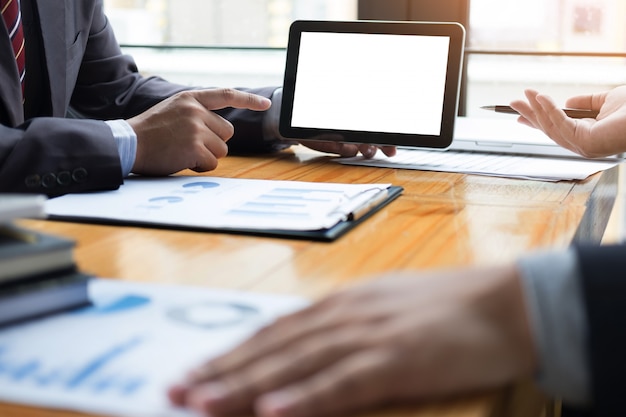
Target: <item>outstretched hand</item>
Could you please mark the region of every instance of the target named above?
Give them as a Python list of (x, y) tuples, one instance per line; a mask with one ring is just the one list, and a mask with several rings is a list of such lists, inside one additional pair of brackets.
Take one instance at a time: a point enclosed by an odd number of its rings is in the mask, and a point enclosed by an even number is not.
[(599, 112), (596, 118), (574, 119), (567, 116), (555, 103), (550, 97), (540, 94), (534, 90), (529, 89), (524, 92), (528, 101), (519, 100), (511, 102), (510, 106), (520, 113), (519, 122), (540, 129), (561, 146), (586, 157), (603, 157), (621, 153), (626, 151), (626, 86), (622, 86), (603, 93), (573, 97), (566, 101), (566, 107), (573, 108), (594, 110)]
[(302, 417), (327, 416), (395, 402), (414, 401), (495, 387), (533, 373), (536, 360), (525, 311), (521, 286), (516, 270), (512, 266), (432, 273), (422, 276), (389, 277), (333, 295), (306, 309), (278, 320), (232, 351), (195, 369), (185, 380), (171, 388), (169, 395), (174, 404), (194, 409), (203, 415), (216, 417), (238, 415), (252, 411), (262, 417)]
[(187, 168), (200, 172), (212, 170), (217, 167), (218, 159), (227, 155), (228, 148), (225, 142), (235, 134), (232, 124), (212, 111), (228, 107), (240, 108), (258, 111), (267, 110), (271, 104), (270, 100), (264, 97), (232, 89), (207, 89), (181, 92), (165, 100), (139, 115), (127, 121), (137, 134), (137, 148), (136, 157), (132, 172), (147, 175), (168, 175)]

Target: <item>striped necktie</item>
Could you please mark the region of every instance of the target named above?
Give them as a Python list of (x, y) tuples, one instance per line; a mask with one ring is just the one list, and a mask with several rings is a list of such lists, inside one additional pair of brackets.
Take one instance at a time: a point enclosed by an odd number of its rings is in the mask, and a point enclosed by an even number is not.
[(22, 89), (22, 97), (24, 97), (25, 61), (24, 39), (21, 15), (19, 4), (19, 0), (0, 0), (0, 8), (2, 16), (8, 30), (10, 37), (16, 61)]

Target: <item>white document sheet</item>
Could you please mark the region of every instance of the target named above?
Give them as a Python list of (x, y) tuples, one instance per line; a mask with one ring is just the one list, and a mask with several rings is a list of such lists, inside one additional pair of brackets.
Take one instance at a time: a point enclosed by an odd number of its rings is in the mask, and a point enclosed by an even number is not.
[(569, 158), (522, 155), (450, 151), (436, 151), (399, 148), (395, 157), (386, 157), (379, 152), (375, 158), (367, 159), (362, 157), (344, 158), (336, 158), (337, 162), (348, 165), (356, 165), (391, 168), (462, 173), (525, 179), (547, 181), (574, 180), (582, 180), (593, 174), (613, 167), (619, 164), (621, 160), (610, 161), (604, 160), (589, 160)]
[(162, 178), (136, 177), (127, 179), (117, 191), (67, 195), (46, 201), (46, 211), (48, 215), (70, 218), (86, 218), (128, 222), (152, 223), (157, 225), (220, 229), (246, 229), (265, 230), (272, 229), (305, 231), (327, 229), (348, 218), (349, 214), (389, 188), (390, 184), (351, 184), (221, 178), (200, 176), (173, 176)]
[(267, 295), (193, 287), (132, 283), (114, 280), (95, 280), (89, 285), (94, 306), (15, 326), (0, 329), (0, 401), (126, 417), (188, 415), (186, 411), (173, 408), (167, 400), (166, 391), (170, 384), (178, 380), (192, 367), (228, 349), (260, 327), (280, 315), (302, 307), (306, 301), (295, 297)]
[(45, 217), (44, 206), (46, 200), (46, 196), (42, 195), (12, 194), (10, 193), (0, 193), (0, 225), (4, 223), (9, 223), (17, 218), (25, 218), (29, 217), (36, 218), (40, 218)]

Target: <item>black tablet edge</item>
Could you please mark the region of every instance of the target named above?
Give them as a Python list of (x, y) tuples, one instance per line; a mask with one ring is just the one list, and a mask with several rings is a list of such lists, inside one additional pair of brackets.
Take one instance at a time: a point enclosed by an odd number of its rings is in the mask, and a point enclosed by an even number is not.
[[(382, 146), (391, 145), (409, 147), (446, 149), (452, 144), (455, 123), (458, 111), (466, 32), (464, 26), (457, 22), (385, 21), (331, 21), (295, 20), (290, 28), (283, 84), (283, 90), (279, 123), (279, 131), (282, 136), (301, 140), (365, 143)], [(428, 28), (431, 32), (423, 35), (435, 34), (450, 37), (450, 47), (445, 87), (440, 135), (402, 134), (394, 133), (303, 128), (294, 128), (290, 126), (292, 115), (292, 105), (295, 93), (295, 85), (301, 33), (306, 31), (356, 33), (363, 33), (366, 26), (370, 29), (364, 33), (395, 33), (390, 29), (414, 27)]]

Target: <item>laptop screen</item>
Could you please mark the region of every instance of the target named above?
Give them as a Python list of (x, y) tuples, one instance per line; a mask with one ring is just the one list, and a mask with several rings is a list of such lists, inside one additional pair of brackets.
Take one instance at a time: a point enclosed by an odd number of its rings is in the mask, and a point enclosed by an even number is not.
[(456, 116), (463, 42), (463, 29), (457, 24), (447, 23), (363, 22), (300, 22), (294, 22), (290, 33), (281, 116), (281, 134), (293, 138), (411, 146), (448, 147), (452, 139), (454, 120)]

